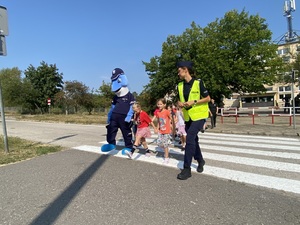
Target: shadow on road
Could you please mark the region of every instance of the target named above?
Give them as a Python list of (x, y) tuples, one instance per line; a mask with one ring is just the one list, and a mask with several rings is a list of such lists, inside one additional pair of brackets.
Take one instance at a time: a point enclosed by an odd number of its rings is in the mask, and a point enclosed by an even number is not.
[(92, 177), (95, 172), (100, 168), (109, 157), (108, 155), (101, 155), (98, 159), (85, 170), (75, 181), (71, 183), (67, 189), (61, 194), (42, 212), (29, 224), (34, 225), (47, 225), (54, 224), (54, 223), (67, 206), (70, 204), (73, 199), (80, 191), (85, 185)]
[(68, 135), (56, 138), (49, 142), (47, 143), (50, 144), (56, 141), (68, 138), (73, 137), (79, 135), (77, 134), (71, 134), (73, 135)]

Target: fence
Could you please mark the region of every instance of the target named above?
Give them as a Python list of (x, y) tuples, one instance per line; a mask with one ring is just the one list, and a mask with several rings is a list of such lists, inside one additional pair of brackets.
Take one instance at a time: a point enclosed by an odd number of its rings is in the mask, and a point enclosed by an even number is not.
[[(292, 125), (293, 121), (293, 107), (266, 107), (258, 108), (260, 107), (244, 108), (240, 108), (233, 107), (229, 108), (221, 108), (220, 117), (221, 115), (221, 121), (222, 125), (224, 122), (224, 118), (229, 117), (234, 117), (235, 119), (235, 123), (238, 123), (238, 118), (243, 117), (251, 117), (253, 126), (255, 123), (255, 119), (258, 117), (270, 117), (271, 119), (271, 123), (274, 124), (275, 122), (275, 117), (280, 118), (278, 117), (284, 118), (288, 118), (288, 122), (290, 126)], [(297, 115), (298, 111), (300, 112), (300, 107), (295, 107), (295, 116), (299, 116), (300, 116), (300, 114)]]

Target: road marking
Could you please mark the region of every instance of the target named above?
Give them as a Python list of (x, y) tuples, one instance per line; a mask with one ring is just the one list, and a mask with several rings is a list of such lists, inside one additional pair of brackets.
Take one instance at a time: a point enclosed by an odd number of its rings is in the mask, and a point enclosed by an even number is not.
[(300, 159), (300, 151), (299, 149), (299, 153), (282, 152), (274, 151), (263, 151), (259, 150), (242, 148), (236, 147), (219, 146), (215, 146), (203, 144), (201, 142), (201, 149), (205, 150), (206, 149), (216, 151), (221, 151), (237, 153), (249, 154), (274, 157), (280, 158), (293, 159)]
[[(262, 137), (264, 138), (253, 136), (241, 135), (242, 138), (237, 138), (240, 136), (227, 134), (222, 136), (222, 140), (218, 141), (208, 140), (202, 137), (200, 140), (201, 146), (205, 159), (209, 159), (234, 164), (249, 166), (257, 168), (266, 168), (276, 172), (281, 171), (289, 173), (295, 173), (300, 175), (300, 165), (296, 163), (286, 162), (279, 161), (280, 159), (291, 160), (300, 160), (300, 141), (292, 138), (280, 138), (280, 143), (285, 143), (283, 148), (277, 147), (283, 145), (274, 144), (274, 141), (279, 139), (272, 137)], [(213, 166), (205, 164), (204, 174), (216, 177), (245, 183), (293, 193), (300, 194), (300, 182), (299, 178), (292, 179), (261, 174), (257, 173), (253, 173)], [(133, 160), (147, 162), (179, 169), (183, 167), (183, 161), (172, 158), (172, 155), (183, 155), (183, 152), (177, 147), (170, 147), (170, 153), (171, 157), (168, 165), (163, 164), (163, 158), (158, 156), (147, 157), (143, 154), (139, 153), (134, 153)], [(101, 152), (100, 147), (107, 142), (99, 142), (99, 146), (93, 146), (85, 145), (76, 147), (73, 149), (103, 154), (124, 158), (128, 158), (118, 150), (114, 150), (109, 152)], [(149, 149), (160, 152), (164, 150), (154, 144), (148, 144)], [(192, 172), (196, 173), (197, 164), (192, 163)], [(149, 143), (155, 141), (155, 134), (151, 138), (146, 140)], [(124, 142), (121, 140), (117, 142), (117, 146), (124, 146)], [(247, 155), (240, 156), (228, 155), (234, 153), (245, 154)], [(259, 159), (254, 157), (256, 156), (260, 156), (269, 157), (266, 159)], [(209, 134), (206, 136), (211, 136), (219, 140), (219, 136)], [(257, 143), (255, 144), (245, 144), (244, 141), (249, 141)], [(255, 147), (258, 147), (262, 150), (252, 149)], [(215, 153), (205, 151), (208, 150), (213, 150)], [(293, 151), (293, 153), (287, 152), (285, 150)], [(223, 151), (219, 155), (218, 151)], [(198, 136), (204, 135), (203, 133)]]
[[(206, 159), (210, 159), (220, 161), (246, 165), (251, 166), (261, 167), (271, 169), (283, 171), (294, 172), (300, 173), (300, 165), (298, 164), (283, 162), (278, 162), (270, 160), (265, 160), (246, 157), (233, 156), (229, 155), (211, 153), (207, 152), (204, 153), (204, 158)], [(182, 153), (181, 150), (174, 148), (170, 147), (169, 150), (170, 154), (179, 154), (183, 155), (183, 151)], [(148, 145), (148, 148), (152, 150), (163, 152), (163, 149), (153, 145)], [(120, 146), (124, 146), (124, 142), (118, 142), (117, 145)], [(100, 142), (101, 144), (105, 144), (107, 142)], [(223, 151), (223, 147), (219, 150)], [(202, 144), (201, 147), (202, 149)]]
[(248, 141), (252, 139), (259, 140), (272, 140), (276, 141), (279, 140), (289, 142), (296, 142), (300, 143), (300, 139), (299, 138), (281, 137), (264, 136), (254, 135), (249, 135), (233, 134), (215, 133), (211, 133), (207, 132), (200, 135), (201, 137), (202, 135), (208, 137), (206, 136), (218, 137), (216, 138), (222, 137), (235, 138), (239, 139), (244, 138)]
[[(299, 153), (296, 153), (284, 152), (276, 150), (277, 151), (263, 151), (254, 149), (235, 147), (231, 147), (220, 145), (211, 145), (203, 144), (204, 141), (200, 140), (201, 146), (202, 151), (206, 149), (212, 150), (215, 151), (221, 151), (238, 153), (249, 154), (266, 156), (282, 158), (293, 159), (300, 159), (300, 142), (298, 147), (298, 151), (292, 149), (291, 151), (295, 151)], [(179, 154), (183, 154), (182, 153), (178, 148), (174, 148), (170, 147), (171, 154), (172, 153)], [(148, 144), (148, 148), (156, 150), (161, 149), (156, 145), (152, 144)], [(124, 146), (124, 142), (122, 141), (117, 141), (117, 145), (120, 146)], [(149, 142), (147, 143), (153, 143), (154, 139), (150, 138), (146, 140)], [(102, 141), (104, 142), (99, 142), (101, 145), (106, 144), (106, 141)]]

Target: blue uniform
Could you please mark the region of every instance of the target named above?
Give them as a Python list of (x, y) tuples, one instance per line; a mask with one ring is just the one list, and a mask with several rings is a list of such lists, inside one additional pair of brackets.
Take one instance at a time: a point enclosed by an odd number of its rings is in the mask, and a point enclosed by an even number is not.
[(126, 149), (127, 148), (131, 148), (133, 147), (132, 138), (132, 132), (130, 124), (130, 121), (132, 117), (133, 113), (132, 106), (135, 101), (135, 99), (132, 93), (129, 92), (125, 95), (120, 97), (116, 96), (115, 95), (112, 101), (112, 107), (110, 111), (108, 116), (109, 120), (108, 122), (109, 124), (107, 127), (107, 142), (110, 144), (116, 145), (116, 136), (119, 128), (121, 129), (122, 135), (124, 139)]

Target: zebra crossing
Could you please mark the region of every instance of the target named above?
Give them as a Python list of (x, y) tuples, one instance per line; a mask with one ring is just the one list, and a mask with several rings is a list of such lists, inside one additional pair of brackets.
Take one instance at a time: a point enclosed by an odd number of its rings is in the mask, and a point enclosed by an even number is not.
[[(244, 183), (293, 193), (300, 194), (300, 139), (294, 138), (280, 137), (260, 136), (214, 133), (205, 132), (204, 134), (199, 134), (199, 140), (203, 156), (206, 161), (203, 174)], [(170, 155), (170, 160), (168, 164), (163, 164), (163, 149), (157, 146), (155, 142), (157, 135), (153, 133), (152, 138), (147, 139), (149, 149), (156, 153), (147, 158), (142, 147), (133, 156), (133, 160), (142, 161), (175, 168), (183, 168), (183, 157), (184, 153), (178, 145), (171, 145), (169, 149)], [(129, 159), (126, 155), (122, 155), (121, 150), (115, 150), (108, 152), (100, 152), (100, 146), (107, 143), (104, 141), (99, 143), (99, 146), (92, 146), (86, 145), (74, 147), (74, 149), (102, 154), (107, 154)], [(124, 145), (123, 139), (119, 139), (117, 143), (117, 149), (121, 149)], [(191, 171), (196, 172), (197, 162), (193, 162)]]

